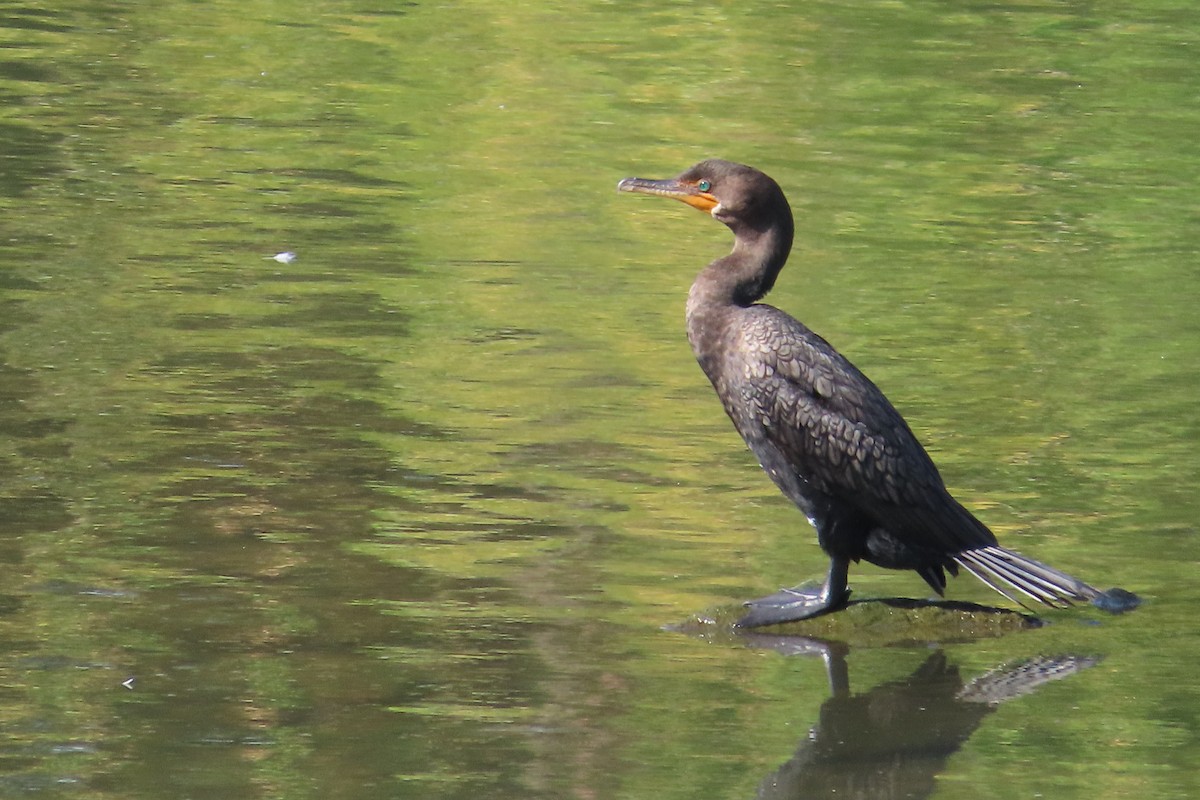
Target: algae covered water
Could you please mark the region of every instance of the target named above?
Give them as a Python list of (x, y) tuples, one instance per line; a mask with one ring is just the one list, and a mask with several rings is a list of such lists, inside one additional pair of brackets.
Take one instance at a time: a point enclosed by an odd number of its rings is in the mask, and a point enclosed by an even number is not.
[[(783, 791), (844, 755), (850, 777), (880, 774), (867, 752), (819, 748), (849, 731), (944, 733), (903, 782), (911, 795), (950, 797), (1173, 798), (1196, 794), (1200, 715), (1195, 608), (1197, 429), (1197, 160), (1200, 12), (1166, 6), (759, 3), (727, 5), (272, 3), (74, 4), (13, 6), (0, 19), (4, 154), (0, 161), (0, 794), (16, 797), (746, 797)], [(826, 564), (805, 521), (771, 485), (730, 427), (683, 339), (683, 301), (695, 271), (729, 247), (727, 231), (689, 209), (626, 202), (612, 187), (627, 174), (670, 175), (710, 155), (760, 166), (783, 185), (797, 215), (797, 248), (769, 299), (820, 333), (870, 375), (910, 421), (957, 497), (1012, 547), (1094, 583), (1137, 591), (1144, 607), (1116, 617), (1088, 608), (1046, 614), (1044, 626), (989, 639), (829, 649), (688, 635), (663, 628), (822, 573)], [(862, 567), (854, 572), (855, 599), (925, 598), (919, 578)], [(993, 604), (992, 593), (962, 577), (950, 584), (952, 600)], [(974, 701), (999, 684), (1028, 688), (994, 703)]]

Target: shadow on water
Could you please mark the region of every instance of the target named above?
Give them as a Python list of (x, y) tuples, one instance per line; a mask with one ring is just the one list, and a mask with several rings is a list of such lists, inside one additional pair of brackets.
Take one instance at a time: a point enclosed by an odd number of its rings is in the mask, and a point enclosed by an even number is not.
[(799, 744), (793, 757), (762, 781), (756, 797), (773, 800), (811, 798), (919, 798), (931, 796), (950, 756), (960, 749), (987, 716), (1003, 702), (1032, 692), (1046, 683), (1070, 676), (1097, 663), (1097, 658), (1077, 656), (1039, 658), (1002, 666), (966, 683), (941, 649), (931, 654), (907, 679), (885, 683), (860, 694), (852, 694), (847, 662), (848, 646), (799, 637), (748, 636), (750, 646), (765, 646), (791, 654), (819, 655), (825, 663), (831, 694), (821, 707), (817, 722)]

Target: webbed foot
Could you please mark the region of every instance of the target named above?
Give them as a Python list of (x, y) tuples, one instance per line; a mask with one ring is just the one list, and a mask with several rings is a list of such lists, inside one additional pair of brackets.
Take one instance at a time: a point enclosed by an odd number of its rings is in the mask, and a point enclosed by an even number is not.
[(749, 628), (795, 621), (813, 617), (838, 610), (845, 606), (851, 591), (843, 586), (839, 592), (831, 592), (829, 584), (819, 586), (804, 585), (789, 589), (785, 588), (769, 596), (749, 601), (745, 605), (751, 610), (735, 623), (736, 627)]

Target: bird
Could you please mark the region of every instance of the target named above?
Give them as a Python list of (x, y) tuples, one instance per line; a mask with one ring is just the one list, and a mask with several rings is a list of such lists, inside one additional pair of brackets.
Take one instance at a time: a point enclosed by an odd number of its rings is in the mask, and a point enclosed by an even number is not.
[(673, 198), (706, 213), (729, 228), (735, 237), (732, 251), (703, 268), (690, 287), (686, 308), (687, 336), (695, 357), (736, 429), (774, 484), (806, 515), (829, 562), (827, 576), (820, 586), (799, 586), (745, 603), (749, 611), (734, 624), (742, 629), (789, 622), (840, 610), (849, 603), (849, 565), (863, 561), (889, 569), (915, 571), (940, 596), (944, 596), (948, 577), (965, 570), (1008, 599), (1028, 608), (1022, 597), (1055, 608), (1086, 601), (1111, 611), (1123, 611), (1136, 604), (1137, 596), (1118, 588), (1102, 592), (1066, 573), (999, 545), (992, 531), (950, 495), (935, 464), (899, 412), (875, 384), (822, 337), (785, 312), (760, 300), (771, 291), (791, 251), (795, 229), (792, 211), (779, 183), (756, 168), (720, 159), (708, 159), (669, 179), (625, 178), (618, 183), (618, 191)]

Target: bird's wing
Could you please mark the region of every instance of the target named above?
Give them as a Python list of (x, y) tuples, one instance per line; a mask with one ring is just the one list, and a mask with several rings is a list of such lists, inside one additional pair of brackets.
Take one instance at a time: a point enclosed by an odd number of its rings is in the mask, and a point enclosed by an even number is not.
[(775, 460), (781, 454), (803, 480), (821, 492), (854, 505), (891, 530), (902, 530), (907, 536), (944, 548), (957, 548), (978, 541), (977, 523), (948, 495), (938, 470), (898, 411), (867, 377), (819, 336), (795, 320), (770, 306), (760, 305), (746, 310), (757, 315), (754, 325), (742, 326), (741, 354), (746, 358), (733, 387), (743, 410), (751, 416), (735, 423), (753, 449), (757, 449), (749, 434), (763, 437)]

